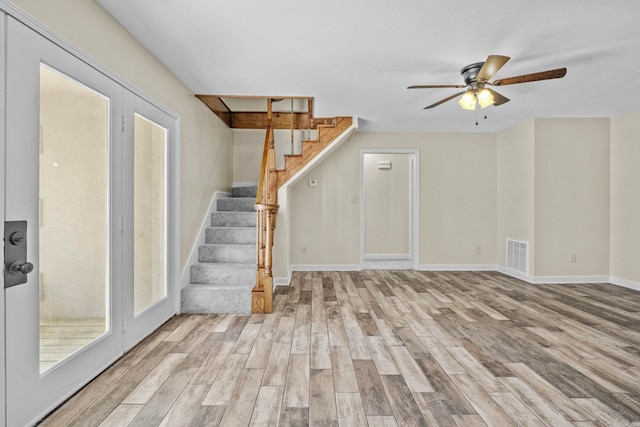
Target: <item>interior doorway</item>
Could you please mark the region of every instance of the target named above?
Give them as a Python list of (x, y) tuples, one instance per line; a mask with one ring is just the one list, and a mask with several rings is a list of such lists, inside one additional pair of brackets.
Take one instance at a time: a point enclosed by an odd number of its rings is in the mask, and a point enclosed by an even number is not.
[(361, 266), (366, 269), (416, 269), (418, 265), (418, 233), (419, 203), (418, 180), (418, 150), (361, 150)]

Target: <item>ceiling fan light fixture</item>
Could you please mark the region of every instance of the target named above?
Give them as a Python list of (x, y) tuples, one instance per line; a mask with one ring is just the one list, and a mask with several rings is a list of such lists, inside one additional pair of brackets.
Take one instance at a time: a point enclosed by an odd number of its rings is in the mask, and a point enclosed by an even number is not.
[(475, 110), (476, 104), (476, 96), (474, 91), (473, 90), (469, 90), (463, 94), (458, 103), (463, 109), (468, 110)]
[(483, 88), (477, 91), (477, 97), (478, 103), (480, 106), (480, 108), (484, 108), (488, 106), (493, 105), (495, 101), (493, 95), (488, 89), (484, 88)]

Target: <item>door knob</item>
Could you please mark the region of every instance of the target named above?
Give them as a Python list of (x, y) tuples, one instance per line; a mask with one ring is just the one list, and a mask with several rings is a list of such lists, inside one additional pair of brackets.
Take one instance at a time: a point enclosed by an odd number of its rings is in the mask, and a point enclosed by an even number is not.
[(9, 269), (10, 273), (14, 275), (23, 274), (28, 274), (32, 272), (34, 268), (34, 266), (32, 263), (28, 262), (15, 261), (10, 265)]

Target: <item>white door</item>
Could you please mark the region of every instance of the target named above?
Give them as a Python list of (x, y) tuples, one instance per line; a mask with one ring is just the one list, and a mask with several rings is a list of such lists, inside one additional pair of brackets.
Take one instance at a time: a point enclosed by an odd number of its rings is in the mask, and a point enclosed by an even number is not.
[(121, 207), (121, 149), (120, 126), (122, 89), (119, 85), (10, 17), (7, 22), (6, 197), (5, 220), (10, 221), (27, 220), (27, 260), (35, 266), (26, 283), (5, 289), (6, 316), (7, 425), (22, 426), (36, 421), (122, 354), (122, 286), (116, 286), (122, 273), (120, 250), (122, 244), (119, 223)]
[(177, 234), (175, 156), (176, 120), (149, 104), (94, 68), (15, 20), (8, 18), (6, 35), (6, 132), (5, 221), (26, 221), (26, 258), (20, 261), (20, 268), (33, 264), (33, 270), (26, 275), (26, 283), (8, 287), (5, 279), (5, 305), (7, 426), (32, 425), (107, 367), (131, 347), (176, 312), (176, 289), (168, 284), (175, 281), (176, 260)]
[(124, 216), (125, 220), (124, 263), (124, 309), (125, 349), (129, 349), (176, 312), (177, 288), (169, 285), (178, 272), (173, 271), (179, 245), (177, 236), (172, 232), (171, 221), (175, 221), (176, 213), (171, 211), (169, 201), (176, 199), (175, 177), (171, 176), (175, 159), (171, 152), (175, 147), (176, 131), (176, 119), (157, 107), (126, 90), (124, 111), (125, 123), (124, 166)]

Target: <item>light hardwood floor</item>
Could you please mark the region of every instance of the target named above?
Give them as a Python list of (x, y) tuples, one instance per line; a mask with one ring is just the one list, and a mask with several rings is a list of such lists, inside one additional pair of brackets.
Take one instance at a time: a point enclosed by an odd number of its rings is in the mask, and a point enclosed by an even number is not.
[(486, 426), (640, 426), (640, 293), (611, 285), (531, 285), (497, 273), (387, 271), (294, 273), (291, 287), (277, 287), (273, 314), (242, 317), (231, 315), (183, 315), (175, 317), (82, 390), (42, 423), (46, 426), (333, 426)]

